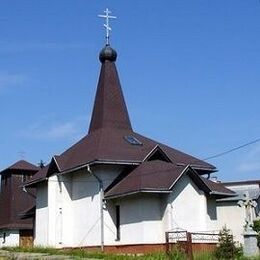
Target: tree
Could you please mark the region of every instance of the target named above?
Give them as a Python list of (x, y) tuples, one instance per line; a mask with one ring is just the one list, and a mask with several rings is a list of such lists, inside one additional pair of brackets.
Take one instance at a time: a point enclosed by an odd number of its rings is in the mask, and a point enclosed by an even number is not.
[(219, 259), (234, 259), (239, 256), (242, 255), (242, 251), (241, 248), (237, 248), (233, 240), (233, 236), (231, 233), (230, 229), (227, 229), (227, 227), (223, 227), (221, 231), (219, 233), (219, 244), (216, 250), (215, 254), (218, 260)]

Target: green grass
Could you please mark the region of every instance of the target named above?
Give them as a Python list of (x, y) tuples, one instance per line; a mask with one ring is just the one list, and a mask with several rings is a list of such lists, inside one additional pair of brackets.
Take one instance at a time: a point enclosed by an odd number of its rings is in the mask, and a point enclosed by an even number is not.
[[(58, 249), (47, 247), (33, 247), (29, 248), (15, 247), (5, 247), (4, 249), (10, 252), (19, 252), (38, 253), (42, 253), (52, 255), (67, 255), (72, 257), (76, 259), (89, 258), (97, 259), (114, 260), (163, 260), (167, 259), (178, 260), (186, 260), (187, 258), (183, 252), (177, 249), (173, 250), (168, 257), (164, 252), (158, 253), (154, 253), (137, 256), (137, 255), (113, 254), (103, 253), (99, 251), (89, 251), (85, 249)], [(194, 254), (194, 260), (218, 260), (214, 256), (214, 254), (209, 252), (198, 252)], [(260, 255), (259, 257), (249, 258), (241, 257), (237, 260), (260, 260)], [(1, 256), (0, 259), (1, 260)]]

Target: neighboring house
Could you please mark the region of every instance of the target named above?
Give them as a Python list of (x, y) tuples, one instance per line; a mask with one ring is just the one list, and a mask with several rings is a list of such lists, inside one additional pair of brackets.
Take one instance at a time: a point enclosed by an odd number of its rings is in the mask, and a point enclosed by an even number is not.
[(211, 231), (217, 229), (216, 199), (235, 195), (221, 183), (215, 183), (206, 178), (216, 170), (215, 166), (141, 135), (133, 131), (124, 99), (115, 64), (117, 53), (108, 45), (102, 50), (99, 57), (102, 65), (88, 134), (62, 154), (53, 157), (49, 165), (38, 172), (25, 187), (36, 187), (37, 191), (36, 207), (35, 244), (44, 246), (67, 247), (98, 247), (109, 249), (119, 250), (124, 247), (130, 249), (137, 248), (141, 251), (147, 248), (151, 249), (165, 243), (165, 231), (180, 229), (191, 231)]
[(32, 245), (33, 239), (33, 228), (35, 200), (33, 196), (33, 190), (31, 194), (25, 193), (22, 189), (22, 185), (32, 177), (39, 169), (39, 168), (34, 165), (23, 160), (20, 160), (14, 164), (4, 170), (0, 172), (1, 180), (0, 203), (0, 247), (5, 246), (11, 246), (22, 245), (20, 246)]
[(234, 240), (240, 243), (244, 244), (243, 232), (244, 234), (244, 226), (246, 223), (246, 211), (245, 206), (241, 202), (248, 198), (249, 199), (256, 202), (256, 207), (251, 207), (250, 212), (251, 217), (252, 221), (259, 215), (260, 211), (260, 180), (252, 180), (248, 181), (244, 181), (230, 182), (221, 183), (231, 190), (233, 190), (237, 195), (233, 197), (224, 198), (217, 200), (217, 211), (219, 226), (219, 228), (225, 226), (231, 230), (234, 236)]

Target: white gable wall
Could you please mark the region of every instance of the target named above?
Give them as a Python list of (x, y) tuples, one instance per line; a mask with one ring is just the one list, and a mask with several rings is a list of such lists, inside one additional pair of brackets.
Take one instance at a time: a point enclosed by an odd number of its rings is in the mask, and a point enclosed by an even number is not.
[(214, 200), (207, 199), (203, 191), (199, 190), (190, 178), (185, 174), (175, 185), (173, 189), (172, 193), (169, 194), (167, 201), (167, 206), (163, 218), (165, 231), (168, 231), (176, 229), (183, 229), (191, 232), (194, 231), (210, 231), (216, 229), (216, 216), (213, 215), (210, 208), (214, 207)]

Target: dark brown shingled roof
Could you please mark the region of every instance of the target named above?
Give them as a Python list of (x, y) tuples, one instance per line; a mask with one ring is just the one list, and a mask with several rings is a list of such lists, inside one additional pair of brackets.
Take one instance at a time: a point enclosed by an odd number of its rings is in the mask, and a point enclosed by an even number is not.
[(20, 170), (31, 171), (35, 171), (35, 172), (39, 170), (39, 167), (36, 166), (24, 160), (20, 160), (18, 161), (12, 165), (2, 171), (1, 172), (1, 173), (8, 170)]
[(113, 187), (105, 193), (105, 198), (117, 197), (120, 196), (127, 195), (139, 192), (150, 191), (162, 191), (169, 192), (172, 185), (181, 175), (185, 168), (184, 166), (177, 166), (171, 163), (166, 162), (157, 160), (153, 161), (149, 161), (145, 162), (139, 166), (135, 169), (120, 182)]
[(93, 109), (91, 123), (90, 122), (89, 133), (90, 133), (98, 129), (105, 128), (121, 129), (125, 129), (132, 130), (132, 129), (127, 109), (121, 87), (117, 71), (114, 62), (104, 61), (102, 64), (100, 75), (98, 83), (96, 95)]
[[(65, 172), (86, 165), (86, 164), (100, 161), (114, 163), (112, 162), (123, 163), (135, 163), (140, 164), (151, 152), (158, 144), (161, 149), (173, 163), (184, 166), (189, 164), (196, 169), (206, 172), (211, 172), (217, 170), (214, 166), (208, 163), (153, 140), (145, 137), (137, 133), (133, 132), (127, 109), (120, 84), (115, 64), (116, 55), (112, 57), (109, 53), (113, 54), (114, 52), (109, 46), (110, 50), (107, 54), (102, 53), (102, 64), (92, 115), (88, 136), (87, 135), (59, 156), (55, 156), (52, 161), (50, 169), (45, 177), (56, 172)], [(126, 139), (127, 136), (135, 137), (142, 144), (138, 145), (129, 143)]]
[(203, 181), (209, 188), (211, 190), (211, 194), (216, 195), (231, 195), (235, 196), (236, 194), (236, 193), (229, 189), (225, 187), (222, 183), (216, 182), (214, 182), (210, 180), (203, 177), (200, 177)]
[[(157, 145), (165, 152), (172, 162), (177, 164), (186, 165), (190, 164), (196, 168), (206, 169), (211, 171), (216, 170), (214, 166), (182, 152), (133, 132), (129, 130), (105, 128), (107, 129), (100, 129), (89, 134), (62, 154), (60, 156), (56, 156), (55, 158), (61, 171), (65, 171), (85, 164), (94, 161), (99, 160), (108, 161), (137, 162), (141, 163), (146, 157)], [(130, 135), (136, 137), (143, 145), (133, 145), (126, 141), (125, 137)]]
[(47, 175), (49, 167), (49, 165), (46, 165), (46, 166), (42, 168), (31, 178), (29, 182), (28, 182), (23, 186), (30, 187), (34, 187), (36, 183), (38, 183), (46, 180)]
[(207, 194), (212, 195), (223, 195), (227, 196), (236, 194), (223, 186), (223, 185), (214, 183), (204, 178), (199, 176), (191, 167), (178, 166), (174, 164), (168, 162), (156, 160), (154, 161), (149, 161), (145, 162), (139, 166), (135, 169), (128, 175), (122, 180), (105, 192), (105, 198), (109, 199), (129, 195), (141, 192), (171, 192), (177, 182), (182, 176), (183, 174), (187, 173), (198, 187), (202, 190)]
[(26, 209), (31, 208), (35, 205), (35, 201), (34, 197), (35, 191), (34, 189), (30, 190), (26, 193), (23, 191), (22, 186), (24, 184), (22, 176), (31, 176), (39, 170), (39, 168), (23, 160), (21, 160), (14, 164), (9, 167), (3, 171), (1, 173), (5, 179), (4, 184), (1, 191), (0, 198), (0, 229), (10, 229), (14, 228), (21, 229), (33, 229), (33, 218), (31, 217), (24, 219), (21, 218), (20, 213)]

